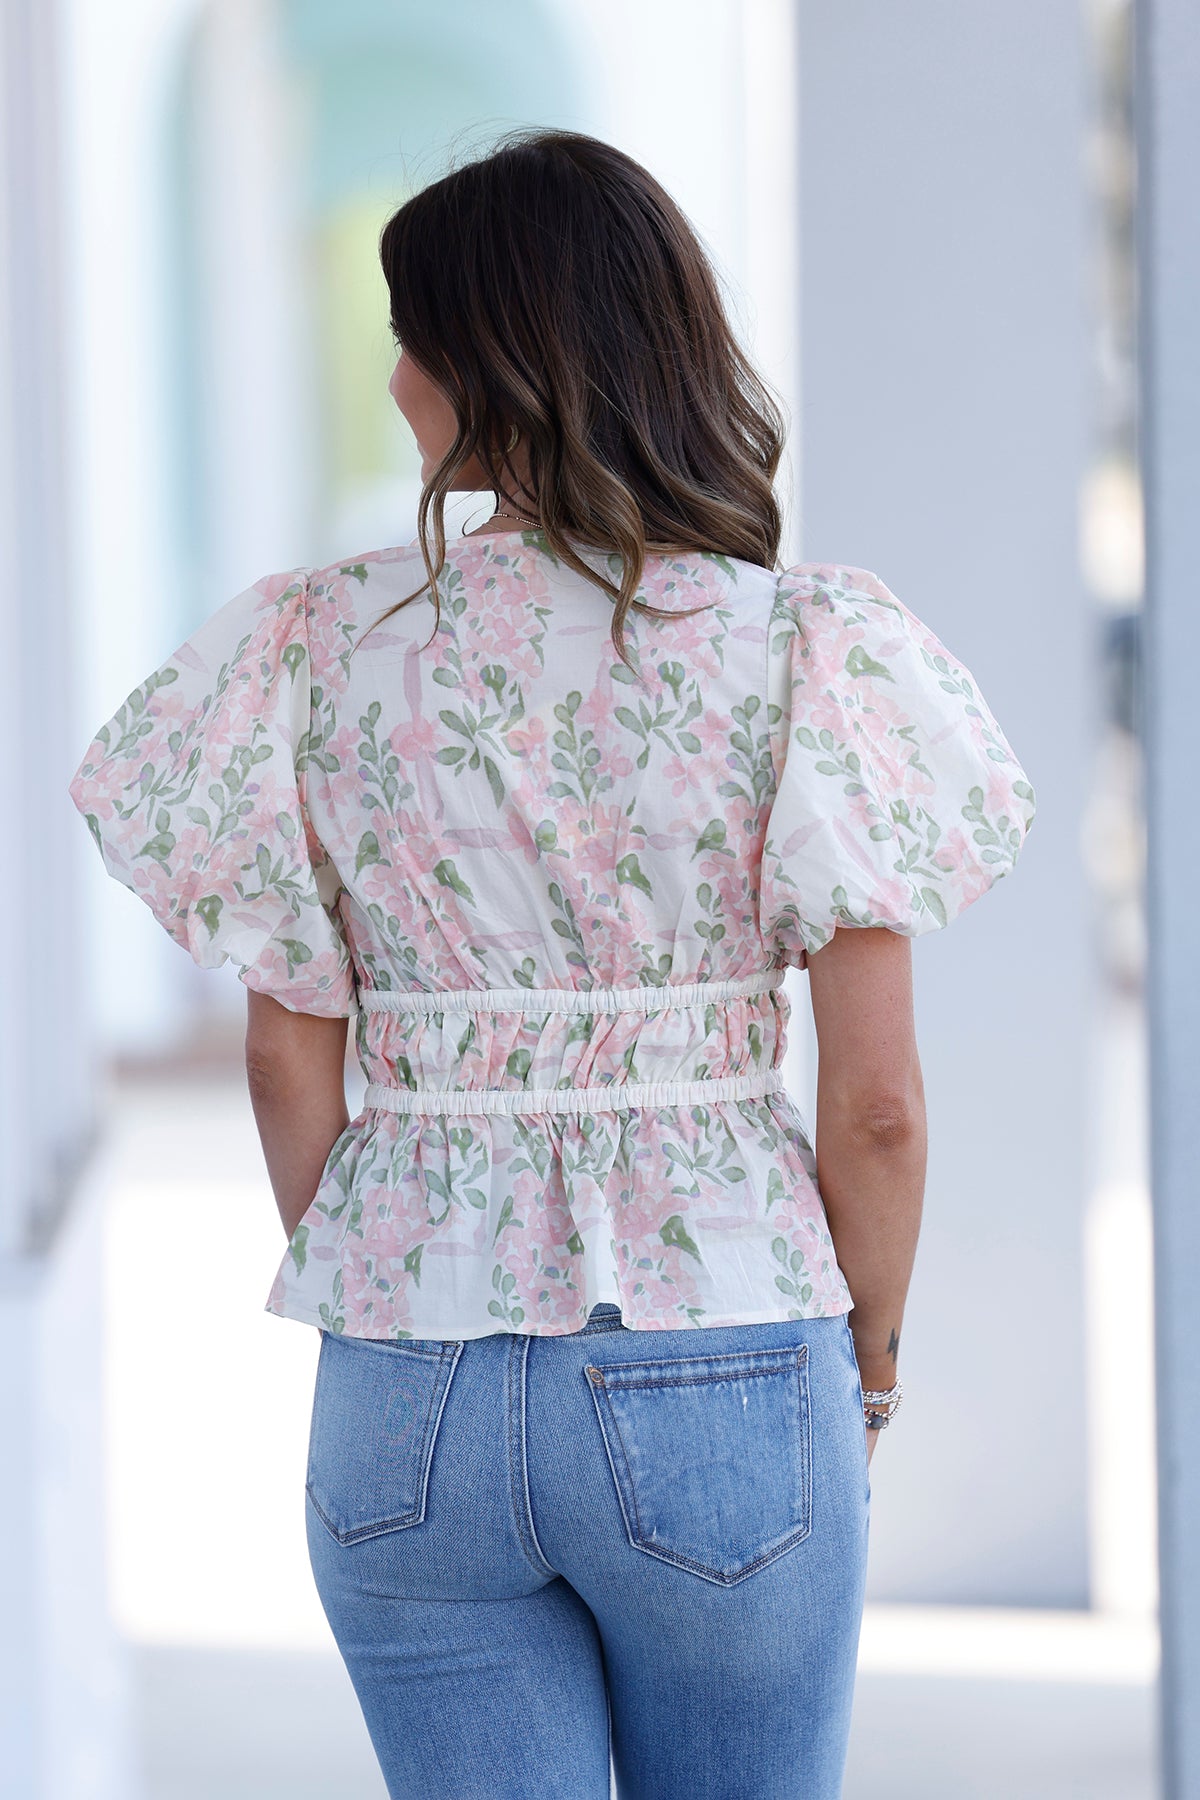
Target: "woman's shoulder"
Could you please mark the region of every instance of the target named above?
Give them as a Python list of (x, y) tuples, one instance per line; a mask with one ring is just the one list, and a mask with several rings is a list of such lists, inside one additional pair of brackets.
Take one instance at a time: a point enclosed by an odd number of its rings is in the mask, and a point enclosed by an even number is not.
[(370, 583), (382, 581), (411, 567), (423, 566), (419, 541), (415, 539), (409, 542), (358, 549), (319, 566), (310, 566), (307, 571), (310, 596), (317, 598), (346, 589), (362, 589)]
[(920, 624), (915, 615), (874, 571), (856, 565), (812, 561), (795, 563), (782, 569), (776, 576), (776, 611), (807, 619), (854, 617), (864, 620), (873, 617)]
[(796, 679), (811, 678), (820, 672), (825, 680), (841, 688), (852, 687), (862, 695), (870, 688), (895, 694), (904, 689), (945, 706), (948, 695), (961, 699), (970, 693), (973, 678), (934, 629), (873, 571), (856, 565), (808, 562), (791, 565), (778, 576), (772, 617), (776, 632), (772, 645), (778, 650), (790, 642)]

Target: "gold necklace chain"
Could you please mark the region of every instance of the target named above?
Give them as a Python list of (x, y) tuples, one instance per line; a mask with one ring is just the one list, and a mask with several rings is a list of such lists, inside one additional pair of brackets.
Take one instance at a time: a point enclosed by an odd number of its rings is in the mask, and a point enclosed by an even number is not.
[(540, 521), (526, 516), (509, 509), (500, 509), (493, 512), (492, 519), (508, 517), (516, 519), (523, 523), (536, 527), (540, 527)]

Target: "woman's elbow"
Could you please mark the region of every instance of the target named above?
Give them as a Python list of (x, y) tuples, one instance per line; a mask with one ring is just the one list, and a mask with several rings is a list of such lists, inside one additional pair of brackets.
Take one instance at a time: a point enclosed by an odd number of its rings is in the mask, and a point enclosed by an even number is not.
[(877, 1098), (861, 1109), (856, 1118), (857, 1134), (867, 1146), (880, 1153), (897, 1153), (909, 1150), (922, 1139), (925, 1128), (924, 1105), (914, 1096), (908, 1095), (892, 1099)]
[(840, 1089), (827, 1087), (818, 1097), (819, 1129), (832, 1127), (858, 1145), (879, 1153), (905, 1152), (923, 1139), (926, 1125), (924, 1097), (918, 1078), (902, 1086), (865, 1088), (851, 1084)]

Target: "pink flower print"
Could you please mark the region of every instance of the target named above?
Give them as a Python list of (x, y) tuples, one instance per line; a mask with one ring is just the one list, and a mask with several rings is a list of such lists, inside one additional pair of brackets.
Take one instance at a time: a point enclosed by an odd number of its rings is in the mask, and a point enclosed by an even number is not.
[(677, 799), (691, 790), (695, 781), (695, 761), (690, 758), (686, 760), (678, 755), (673, 755), (665, 760), (661, 770), (661, 778), (670, 791), (673, 798)]
[(505, 730), (505, 743), (514, 754), (524, 756), (544, 754), (548, 735), (547, 723), (539, 714), (532, 714)]
[(793, 707), (791, 723), (793, 730), (802, 726), (817, 735), (826, 730), (832, 732), (836, 746), (844, 743), (849, 731), (844, 700), (837, 695), (802, 685), (797, 689)]
[(432, 756), (444, 738), (444, 730), (439, 723), (419, 715), (414, 715), (402, 726), (397, 727), (388, 737), (387, 742), (400, 758), (403, 765), (416, 763), (419, 759)]

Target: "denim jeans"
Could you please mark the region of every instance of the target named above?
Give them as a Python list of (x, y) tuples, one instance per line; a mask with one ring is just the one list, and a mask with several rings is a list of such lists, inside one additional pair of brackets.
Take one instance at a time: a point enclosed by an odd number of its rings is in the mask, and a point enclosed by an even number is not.
[(630, 1330), (609, 1303), (595, 1307), (582, 1331), (562, 1336), (496, 1335), (460, 1340), (371, 1340), (321, 1332), (308, 1459), (306, 1505), (309, 1551), (318, 1591), (393, 1800), (610, 1800), (610, 1760), (621, 1800), (831, 1800), (841, 1794), (864, 1593), (871, 1494), (858, 1365), (847, 1315), (706, 1329)]

